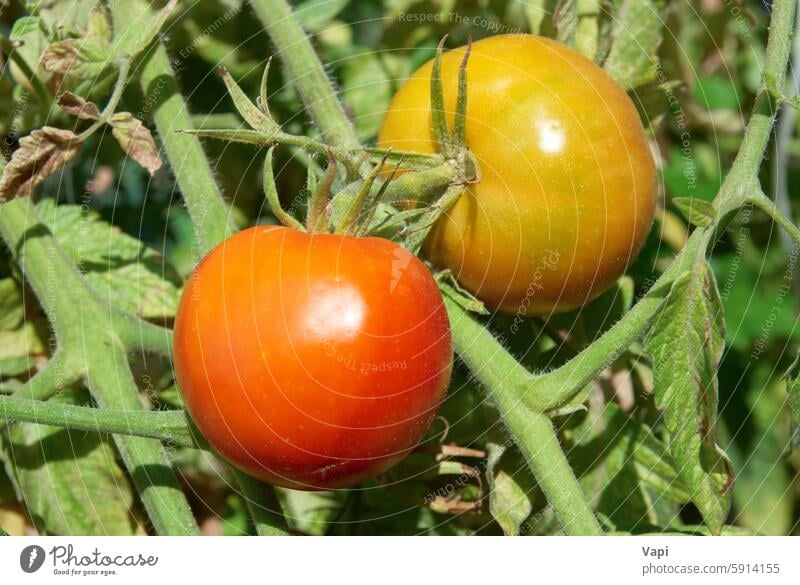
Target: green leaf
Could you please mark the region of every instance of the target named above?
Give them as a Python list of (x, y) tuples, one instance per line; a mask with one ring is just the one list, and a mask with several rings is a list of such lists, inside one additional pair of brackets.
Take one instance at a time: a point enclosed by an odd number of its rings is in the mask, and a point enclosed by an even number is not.
[(89, 20), (95, 6), (98, 0), (60, 0), (58, 1), (40, 1), (30, 3), (36, 4), (37, 12), (41, 18), (48, 30), (53, 31), (61, 30), (74, 31), (84, 28)]
[(47, 333), (46, 320), (42, 318), (24, 320), (13, 329), (7, 330), (0, 330), (0, 360), (35, 355), (41, 355), (45, 353), (47, 346)]
[[(792, 476), (781, 462), (786, 446), (787, 430), (783, 423), (783, 384), (774, 377), (773, 366), (763, 363), (749, 369), (749, 383), (736, 389), (742, 395), (726, 401), (725, 418), (721, 421), (720, 433), (732, 462), (736, 475), (736, 489), (732, 492), (736, 524), (766, 535), (786, 535), (791, 531), (794, 506), (791, 485)], [(734, 415), (729, 409), (745, 410)]]
[(312, 33), (318, 32), (333, 20), (347, 5), (349, 0), (305, 0), (294, 9), (294, 14), (298, 21), (305, 30)]
[(632, 89), (655, 79), (657, 63), (656, 53), (662, 41), (666, 11), (669, 4), (668, 0), (616, 0), (612, 34), (613, 42), (603, 68), (626, 90)]
[[(133, 492), (128, 480), (118, 465), (115, 452), (106, 439), (97, 434), (29, 423), (13, 425), (5, 442), (3, 456), (8, 468), (12, 470), (20, 493), (32, 519), (40, 533), (64, 535), (131, 535), (135, 533), (136, 524), (132, 516)], [(61, 403), (83, 404), (87, 402), (86, 393), (71, 391), (50, 399)]]
[(86, 213), (79, 206), (69, 205), (56, 206), (52, 199), (43, 199), (36, 207), (42, 220), (48, 227), (70, 257), (79, 266), (88, 282), (103, 297), (108, 299), (120, 309), (137, 314), (146, 319), (160, 319), (174, 317), (180, 296), (181, 280), (176, 271), (156, 252), (138, 240), (101, 220), (96, 212)]
[[(728, 328), (727, 343), (740, 351), (759, 357), (773, 346), (783, 347), (787, 341), (800, 341), (800, 329), (797, 316), (800, 305), (797, 295), (785, 294), (786, 256), (780, 247), (774, 246), (766, 250), (740, 251), (714, 254), (712, 261), (720, 286)], [(731, 232), (731, 241), (744, 242), (752, 228), (743, 226)]]
[[(9, 37), (14, 45), (16, 57), (21, 59), (35, 73), (38, 69), (41, 74), (39, 59), (42, 52), (49, 43), (42, 29), (41, 19), (37, 16), (24, 16), (15, 21)], [(16, 81), (30, 84), (30, 80), (26, 79), (22, 72), (11, 59), (10, 66), (12, 74)]]
[(678, 476), (667, 447), (656, 437), (648, 426), (620, 409), (616, 403), (605, 404), (593, 393), (588, 414), (575, 416), (584, 418), (582, 423), (567, 434), (576, 445), (569, 451), (569, 457), (586, 493), (593, 495), (595, 508), (614, 526), (631, 530), (642, 525), (657, 524), (663, 520), (670, 520), (677, 512), (675, 505), (689, 502), (689, 496), (686, 485)]
[(5, 330), (15, 329), (21, 324), (24, 313), (22, 289), (18, 282), (14, 278), (8, 278), (0, 279), (0, 331)]
[[(138, 25), (121, 27), (121, 33), (113, 46), (115, 55), (133, 58), (146, 49), (159, 33), (177, 4), (177, 0), (169, 0), (164, 8), (152, 14), (143, 22), (139, 20), (131, 20)], [(150, 8), (144, 6), (149, 13)], [(146, 16), (142, 15), (137, 15), (141, 18)]]
[(672, 203), (676, 206), (688, 222), (698, 227), (708, 227), (714, 223), (716, 216), (716, 210), (711, 203), (703, 200), (689, 197), (678, 197), (672, 199)]
[(488, 457), (487, 474), (491, 490), (489, 500), (490, 512), (506, 534), (515, 536), (525, 532), (524, 525), (534, 510), (544, 506), (543, 496), (523, 457), (511, 440), (501, 441), (490, 440), (486, 447)]
[(646, 341), (646, 348), (654, 359), (653, 381), (656, 406), (664, 412), (665, 424), (670, 436), (670, 449), (681, 476), (686, 483), (692, 499), (710, 530), (716, 534), (720, 532), (730, 510), (733, 474), (729, 459), (717, 443), (715, 435), (718, 395), (717, 369), (724, 345), (725, 329), (723, 311), (715, 279), (709, 265), (704, 260), (675, 280), (668, 298), (654, 323), (652, 336)]

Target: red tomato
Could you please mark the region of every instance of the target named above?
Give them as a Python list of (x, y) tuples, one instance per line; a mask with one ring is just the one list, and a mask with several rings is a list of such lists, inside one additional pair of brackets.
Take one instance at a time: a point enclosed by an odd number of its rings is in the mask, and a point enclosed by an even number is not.
[(216, 247), (198, 266), (187, 283), (175, 322), (174, 355), (177, 380), (188, 411), (204, 436), (223, 457), (247, 473), (273, 484), (299, 489), (330, 489), (348, 486), (384, 472), (416, 446), (428, 428), (449, 384), (452, 362), (452, 346), (447, 315), (437, 285), (424, 265), (406, 250), (385, 239), (313, 234), (272, 226), (243, 230)]

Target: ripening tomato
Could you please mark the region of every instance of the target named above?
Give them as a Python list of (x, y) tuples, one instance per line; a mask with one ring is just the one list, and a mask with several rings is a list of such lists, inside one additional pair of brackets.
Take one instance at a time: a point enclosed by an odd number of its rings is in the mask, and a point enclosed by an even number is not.
[(423, 263), (400, 246), (383, 239), (306, 233), (282, 227), (267, 226), (248, 229), (230, 237), (204, 258), (188, 280), (175, 321), (174, 356), (177, 381), (188, 411), (204, 436), (221, 455), (242, 470), (269, 483), (299, 489), (329, 489), (347, 486), (385, 471), (416, 446), (428, 428), (445, 393), (452, 367), (452, 349), (448, 318), (437, 285)]
[[(480, 166), (482, 177), (436, 225), (426, 241), (424, 251), (435, 264), (452, 270), (463, 286), (492, 307), (510, 313), (538, 315), (569, 310), (585, 304), (613, 283), (625, 270), (642, 245), (652, 223), (656, 193), (655, 167), (637, 111), (628, 96), (602, 69), (573, 50), (553, 40), (528, 35), (502, 35), (475, 42), (467, 65), (467, 144)], [(392, 100), (380, 130), (378, 145), (408, 151), (433, 152), (437, 149), (430, 117), (430, 61), (403, 84)], [(442, 75), (445, 109), (452, 129), (457, 91), (457, 72), (465, 52), (463, 48), (443, 54)]]

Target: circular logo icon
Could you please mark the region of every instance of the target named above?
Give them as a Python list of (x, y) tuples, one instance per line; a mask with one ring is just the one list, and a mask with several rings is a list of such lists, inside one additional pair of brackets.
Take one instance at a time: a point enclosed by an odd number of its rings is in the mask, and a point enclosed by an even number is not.
[(23, 571), (27, 573), (33, 573), (40, 569), (45, 560), (45, 551), (41, 546), (35, 545), (30, 545), (23, 549), (20, 555), (20, 565)]

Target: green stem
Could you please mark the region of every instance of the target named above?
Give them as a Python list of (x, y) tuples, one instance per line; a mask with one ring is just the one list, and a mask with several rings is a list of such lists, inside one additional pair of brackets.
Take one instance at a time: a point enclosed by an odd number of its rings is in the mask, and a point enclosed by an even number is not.
[(460, 357), (473, 373), (492, 371), (492, 378), (484, 377), (481, 381), (485, 380), (509, 433), (513, 437), (567, 534), (578, 535), (601, 535), (601, 530), (558, 441), (555, 430), (547, 416), (530, 410), (523, 402), (519, 387), (504, 379), (501, 373), (504, 368), (521, 368), (506, 352), (487, 355), (482, 352), (482, 345), (489, 332), (465, 313), (457, 303), (445, 297), (454, 343), (468, 351), (460, 351)]
[(288, 536), (288, 528), (284, 517), (281, 512), (281, 506), (274, 489), (265, 489), (265, 485), (259, 481), (238, 470), (234, 470), (235, 475), (238, 482), (249, 511), (255, 525), (256, 531), (259, 536)]
[[(146, 103), (155, 102), (153, 118), (168, 158), (176, 175), (176, 179), (195, 228), (198, 242), (197, 256), (202, 257), (229, 235), (233, 230), (228, 210), (198, 137), (175, 131), (193, 128), (190, 114), (180, 91), (165, 47), (159, 41), (143, 65), (141, 73), (141, 84)], [(125, 2), (114, 2), (115, 11), (123, 11)]]
[[(48, 362), (45, 367), (12, 393), (12, 397), (31, 400), (47, 400), (58, 392), (79, 382), (82, 378), (83, 371), (77, 360), (71, 359), (64, 350), (59, 349)], [(6, 422), (0, 421), (0, 433), (7, 427)]]
[(117, 77), (111, 96), (108, 101), (99, 118), (88, 128), (78, 135), (77, 141), (84, 141), (107, 123), (109, 119), (115, 112), (127, 83), (130, 67), (130, 61), (127, 59), (120, 59), (117, 63), (118, 68)]
[(162, 411), (124, 410), (114, 410), (55, 403), (12, 396), (0, 396), (0, 410), (8, 425), (16, 421), (48, 425), (91, 432), (113, 433), (158, 439), (177, 446), (197, 448), (184, 410)]

